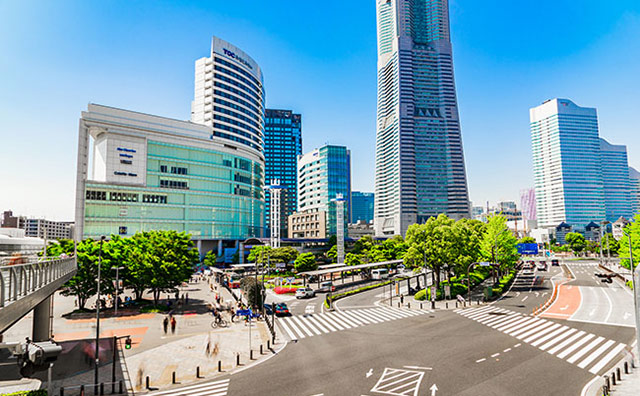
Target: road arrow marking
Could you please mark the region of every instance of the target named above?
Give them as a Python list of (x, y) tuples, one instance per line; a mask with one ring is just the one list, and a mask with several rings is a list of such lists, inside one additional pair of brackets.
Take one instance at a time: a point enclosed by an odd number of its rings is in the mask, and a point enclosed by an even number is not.
[(366, 373), (366, 377), (369, 378), (372, 374), (373, 376), (373, 370), (371, 369)]
[(594, 316), (594, 315), (596, 311), (596, 309), (592, 309), (594, 310), (590, 311), (589, 316)]
[(536, 297), (539, 297), (540, 292), (539, 294), (539, 292), (535, 292)]
[(631, 313), (627, 312), (625, 312), (623, 316), (623, 320), (627, 320), (631, 315)]
[(569, 305), (567, 305), (559, 309), (563, 311), (568, 309), (569, 307)]
[(436, 392), (438, 389), (437, 385), (434, 383), (430, 389), (431, 391), (431, 396), (435, 396)]

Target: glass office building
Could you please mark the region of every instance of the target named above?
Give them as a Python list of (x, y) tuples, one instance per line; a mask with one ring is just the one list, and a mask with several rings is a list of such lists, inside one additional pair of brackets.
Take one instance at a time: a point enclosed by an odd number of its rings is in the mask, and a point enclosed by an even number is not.
[(377, 236), (405, 234), (409, 225), (423, 222), (442, 213), (457, 219), (470, 216), (470, 210), (453, 68), (452, 51), (449, 30), (449, 8), (447, 0), (377, 0), (378, 84), (374, 227)]
[(298, 185), (299, 191), (298, 212), (303, 213), (326, 212), (326, 236), (336, 235), (336, 204), (335, 200), (340, 193), (345, 200), (344, 209), (344, 227), (345, 235), (348, 235), (347, 228), (351, 211), (351, 174), (350, 151), (344, 146), (327, 145), (300, 156), (298, 160)]
[(640, 213), (640, 173), (634, 167), (629, 167), (630, 188), (631, 192), (631, 207), (633, 216)]
[(632, 194), (626, 146), (622, 145), (614, 145), (601, 138), (600, 141), (600, 150), (603, 182), (605, 201), (606, 220), (613, 223), (621, 217), (630, 219), (633, 214), (632, 205)]
[(370, 222), (373, 220), (374, 208), (374, 193), (368, 192), (353, 191), (351, 195), (351, 218), (350, 223), (356, 223), (361, 220), (363, 221)]
[(605, 219), (605, 196), (601, 158), (597, 114), (596, 109), (580, 107), (568, 99), (553, 99), (545, 102), (541, 105), (530, 110), (531, 129), (537, 218), (539, 227), (548, 228), (555, 227), (564, 222), (572, 226), (574, 231), (579, 231), (592, 221), (598, 222)]
[[(301, 115), (294, 113), (290, 110), (266, 109), (265, 120), (265, 162), (266, 184), (268, 185), (274, 180), (279, 180), (281, 186), (287, 189), (281, 193), (281, 237), (287, 237), (288, 231), (287, 220), (289, 215), (293, 214), (297, 208), (298, 193), (297, 180), (297, 157), (302, 154)], [(268, 189), (265, 193), (265, 219), (266, 237), (270, 236), (270, 226), (271, 196)]]
[(216, 135), (213, 127), (94, 104), (90, 104), (80, 119), (76, 205), (76, 238), (83, 238), (114, 234), (128, 237), (139, 231), (166, 229), (187, 232), (196, 240), (243, 240), (249, 237), (259, 237), (263, 227), (264, 205), (264, 159), (261, 152), (249, 146)]

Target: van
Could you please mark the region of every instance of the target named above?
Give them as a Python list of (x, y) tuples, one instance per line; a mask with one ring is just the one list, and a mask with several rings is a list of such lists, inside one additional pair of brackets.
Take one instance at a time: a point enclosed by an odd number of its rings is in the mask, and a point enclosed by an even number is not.
[(372, 277), (372, 279), (377, 280), (387, 279), (389, 276), (389, 270), (387, 269), (374, 269), (371, 271)]

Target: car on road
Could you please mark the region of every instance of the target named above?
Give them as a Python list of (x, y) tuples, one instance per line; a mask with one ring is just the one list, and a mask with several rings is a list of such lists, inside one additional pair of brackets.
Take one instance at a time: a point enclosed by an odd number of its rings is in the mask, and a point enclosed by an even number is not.
[(537, 267), (538, 271), (547, 271), (547, 266), (546, 262), (542, 261), (543, 262), (538, 263)]
[(277, 303), (279, 304), (275, 304), (274, 309), (275, 315), (280, 317), (281, 316), (290, 316), (291, 314), (289, 310), (287, 305), (284, 303)]
[(331, 281), (326, 281), (328, 282), (323, 282), (321, 283), (319, 288), (315, 290), (317, 291), (315, 292), (331, 292), (337, 290)]
[(298, 288), (296, 291), (295, 296), (297, 299), (306, 298), (310, 298), (315, 296), (315, 291), (308, 287), (301, 287), (303, 288)]
[(273, 313), (273, 306), (274, 305), (265, 303), (264, 305), (265, 313), (265, 314), (269, 315), (272, 315)]
[(551, 265), (554, 266), (559, 266), (560, 264), (559, 265), (559, 261), (558, 259), (554, 259), (552, 260), (551, 261)]

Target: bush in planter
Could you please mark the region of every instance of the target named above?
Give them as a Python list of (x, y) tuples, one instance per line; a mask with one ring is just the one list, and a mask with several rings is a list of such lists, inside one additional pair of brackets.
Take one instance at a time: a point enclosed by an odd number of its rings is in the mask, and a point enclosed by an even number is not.
[(419, 291), (414, 295), (415, 300), (422, 301), (426, 300), (426, 293), (427, 293), (426, 289), (423, 289)]

